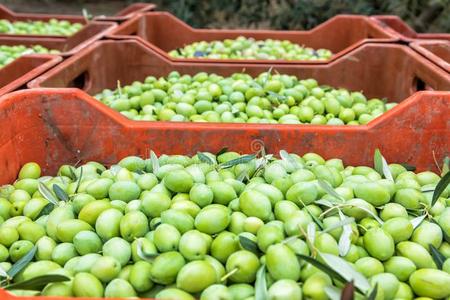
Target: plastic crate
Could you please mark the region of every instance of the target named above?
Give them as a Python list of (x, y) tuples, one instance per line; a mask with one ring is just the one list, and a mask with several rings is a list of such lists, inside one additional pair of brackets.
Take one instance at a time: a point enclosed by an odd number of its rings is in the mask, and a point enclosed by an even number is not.
[(399, 17), (395, 15), (378, 15), (370, 17), (379, 23), (379, 25), (383, 27), (399, 38), (402, 41), (407, 42), (411, 42), (420, 39), (435, 39), (450, 40), (450, 33), (418, 33)]
[(445, 70), (450, 73), (450, 41), (436, 40), (434, 41), (417, 41), (410, 44), (411, 47), (441, 67)]
[(407, 99), (403, 104), (393, 108), (390, 112), (376, 119), (368, 126), (298, 126), (292, 125), (278, 126), (251, 124), (244, 126), (240, 124), (187, 123), (135, 122), (122, 117), (77, 89), (38, 89), (14, 92), (0, 98), (0, 118), (10, 120), (4, 123), (0, 135), (0, 184), (11, 182), (16, 178), (19, 169), (25, 162), (35, 161), (42, 165), (45, 174), (56, 174), (59, 164), (93, 160), (109, 165), (128, 155), (137, 155), (149, 157), (149, 151), (153, 150), (158, 154), (186, 154), (193, 155), (200, 151), (218, 151), (224, 147), (243, 153), (255, 152), (263, 144), (267, 152), (276, 154), (283, 149), (289, 152), (302, 154), (312, 151), (322, 154), (325, 158), (340, 157), (346, 164), (361, 165), (373, 165), (373, 151), (378, 147), (389, 162), (407, 163), (416, 166), (418, 170), (436, 169), (434, 156), (439, 163), (450, 152), (450, 92), (420, 92)]
[(66, 57), (77, 53), (92, 43), (102, 38), (111, 30), (117, 26), (117, 24), (112, 22), (103, 22), (95, 21), (97, 22), (92, 22), (82, 30), (71, 36), (65, 39), (50, 37), (24, 36), (18, 36), (14, 35), (10, 36), (0, 34), (0, 45), (23, 45), (27, 46), (36, 45), (40, 45), (50, 49), (55, 49), (61, 51), (60, 56)]
[(25, 88), (27, 83), (49, 69), (54, 66), (62, 60), (61, 56), (36, 54), (34, 55), (25, 55), (15, 60), (15, 61), (0, 69), (0, 96), (18, 89)]
[(94, 18), (94, 20), (98, 20), (121, 22), (128, 20), (140, 13), (142, 13), (155, 10), (157, 6), (155, 4), (151, 3), (134, 3), (121, 10), (113, 16), (98, 16)]
[(266, 71), (273, 65), (273, 72), (289, 74), (302, 78), (316, 78), (320, 84), (325, 84), (335, 87), (341, 87), (356, 91), (362, 91), (369, 97), (387, 98), (391, 101), (400, 102), (416, 92), (423, 90), (433, 90), (450, 91), (450, 75), (405, 45), (389, 44), (366, 44), (337, 59), (332, 63), (325, 65), (300, 64), (292, 65), (282, 64), (276, 65), (217, 63), (182, 63), (172, 62), (160, 54), (134, 40), (122, 41), (100, 41), (86, 48), (28, 84), (30, 88), (47, 87), (56, 88), (77, 87), (90, 94), (95, 94), (106, 88), (115, 89), (119, 79), (122, 85), (129, 84), (136, 80), (143, 81), (148, 75), (165, 76), (174, 70), (184, 73), (195, 74), (201, 71), (226, 75), (244, 71), (251, 75), (256, 75)]
[[(366, 42), (392, 42), (398, 40), (395, 35), (384, 29), (367, 16), (347, 15), (338, 15), (308, 31), (247, 30), (194, 29), (170, 13), (164, 12), (149, 12), (135, 17), (123, 23), (110, 33), (109, 38), (124, 39), (135, 38), (147, 46), (157, 51), (169, 59), (180, 62), (197, 62), (206, 61), (226, 63), (258, 63), (262, 64), (273, 63), (283, 63), (294, 64), (298, 63), (323, 64), (337, 59)], [(168, 52), (175, 49), (197, 41), (223, 40), (229, 38), (235, 38), (239, 36), (252, 37), (258, 40), (270, 38), (281, 40), (289, 40), (294, 43), (314, 48), (325, 48), (330, 50), (335, 54), (328, 60), (301, 61), (295, 60), (290, 61), (284, 60), (255, 60), (192, 58), (180, 59), (168, 57)]]

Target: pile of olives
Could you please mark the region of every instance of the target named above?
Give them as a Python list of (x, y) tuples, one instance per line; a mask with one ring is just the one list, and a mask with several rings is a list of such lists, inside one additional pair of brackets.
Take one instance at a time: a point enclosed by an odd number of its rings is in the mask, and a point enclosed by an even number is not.
[(316, 50), (308, 47), (304, 47), (287, 40), (276, 40), (272, 39), (260, 40), (256, 40), (253, 38), (248, 38), (240, 36), (235, 39), (226, 39), (222, 41), (217, 40), (208, 42), (204, 41), (196, 42), (186, 46), (169, 52), (169, 56), (176, 58), (197, 58), (222, 59), (277, 60), (327, 60), (331, 58), (333, 54), (330, 50), (324, 49), (320, 49)]
[(84, 25), (80, 23), (72, 23), (66, 20), (51, 19), (48, 21), (12, 21), (5, 19), (0, 19), (0, 33), (10, 34), (31, 35), (48, 35), (69, 36), (74, 34), (80, 30)]
[(132, 120), (157, 121), (259, 123), (281, 124), (354, 125), (366, 124), (376, 117), (382, 114), (396, 105), (396, 103), (388, 103), (383, 99), (368, 99), (360, 92), (351, 92), (343, 88), (337, 89), (327, 86), (320, 86), (315, 79), (300, 79), (292, 75), (271, 74), (273, 72), (264, 72), (254, 78), (248, 74), (236, 73), (228, 77), (200, 72), (193, 76), (186, 74), (182, 75), (175, 71), (164, 77), (157, 78), (149, 75), (144, 82), (134, 82), (130, 85), (119, 87), (115, 90), (105, 89), (94, 97)]
[(8, 45), (0, 45), (0, 68), (1, 68), (8, 64), (12, 62), (19, 57), (28, 54), (57, 54), (60, 52), (57, 50), (50, 50), (42, 46), (38, 45), (33, 46), (29, 47), (22, 45), (6, 46)]
[[(0, 188), (0, 286), (17, 295), (96, 297), (144, 297), (162, 299), (231, 299), (326, 299), (338, 293), (353, 280), (357, 299), (375, 295), (375, 299), (412, 299), (419, 297), (442, 299), (450, 296), (450, 197), (450, 188), (441, 188), (444, 178), (431, 171), (416, 173), (409, 171), (401, 164), (385, 164), (383, 170), (366, 166), (345, 166), (340, 159), (325, 159), (316, 153), (307, 153), (302, 156), (280, 151), (281, 160), (266, 154), (248, 155), (222, 151), (216, 155), (204, 152), (191, 157), (182, 155), (162, 155), (158, 158), (152, 151), (149, 160), (130, 155), (108, 168), (97, 162), (88, 162), (77, 167), (62, 165), (56, 176), (42, 176), (40, 165), (30, 162), (22, 167), (15, 182)], [(20, 290), (21, 284), (34, 278), (36, 286), (29, 291)], [(59, 276), (58, 282), (43, 282), (43, 276)], [(440, 197), (433, 201), (434, 189), (441, 190)]]

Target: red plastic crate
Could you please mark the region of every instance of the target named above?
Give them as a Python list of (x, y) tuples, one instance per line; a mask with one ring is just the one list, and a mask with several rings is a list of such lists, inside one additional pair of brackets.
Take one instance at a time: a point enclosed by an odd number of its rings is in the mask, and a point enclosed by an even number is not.
[(45, 174), (55, 174), (60, 164), (94, 160), (109, 165), (128, 155), (139, 155), (148, 157), (150, 149), (159, 154), (186, 154), (193, 155), (200, 151), (218, 151), (224, 147), (243, 153), (255, 152), (261, 145), (265, 146), (267, 152), (276, 154), (283, 149), (289, 152), (303, 154), (311, 151), (319, 153), (326, 158), (339, 157), (347, 164), (356, 165), (373, 165), (373, 153), (375, 148), (380, 148), (387, 161), (412, 164), (419, 170), (436, 169), (433, 154), (439, 163), (450, 152), (450, 92), (419, 92), (409, 98), (386, 114), (376, 119), (367, 126), (300, 126), (292, 125), (276, 126), (260, 124), (249, 124), (245, 127), (240, 124), (189, 123), (135, 122), (122, 117), (78, 89), (38, 89), (14, 92), (0, 98), (0, 118), (10, 120), (4, 123), (0, 135), (0, 184), (11, 182), (16, 178), (20, 166), (29, 161), (35, 161), (42, 165)]
[(418, 33), (399, 17), (394, 15), (378, 15), (370, 17), (379, 23), (383, 27), (387, 30), (391, 32), (395, 35), (402, 41), (407, 42), (411, 42), (420, 39), (433, 39), (450, 40), (450, 33)]
[(60, 50), (60, 56), (66, 57), (77, 53), (92, 43), (102, 38), (111, 30), (117, 26), (116, 23), (110, 22), (103, 22), (95, 21), (97, 22), (92, 22), (82, 30), (71, 36), (65, 39), (50, 37), (24, 36), (16, 36), (0, 35), (0, 45), (23, 45), (27, 46), (36, 45), (40, 45), (50, 49)]
[[(311, 64), (324, 64), (337, 59), (366, 42), (392, 42), (399, 39), (392, 33), (384, 29), (367, 16), (347, 15), (338, 15), (323, 23), (311, 30), (305, 31), (248, 30), (238, 30), (194, 29), (170, 13), (164, 12), (149, 12), (135, 17), (123, 23), (107, 37), (119, 39), (135, 38), (148, 47), (157, 51), (168, 59), (179, 62), (201, 62), (205, 61), (227, 63), (254, 63), (258, 64), (279, 63), (295, 64), (300, 62)], [(321, 61), (275, 60), (256, 60), (195, 58), (183, 59), (172, 58), (168, 56), (168, 52), (175, 49), (197, 41), (223, 40), (229, 38), (235, 38), (239, 36), (253, 37), (258, 40), (270, 38), (281, 40), (289, 40), (294, 43), (314, 48), (325, 48), (330, 50), (335, 54), (328, 60)]]
[(148, 75), (165, 76), (170, 72), (176, 70), (183, 74), (195, 74), (201, 71), (223, 75), (228, 75), (245, 70), (249, 75), (256, 75), (267, 71), (272, 65), (274, 72), (289, 74), (302, 78), (316, 78), (320, 84), (325, 84), (335, 87), (341, 87), (357, 91), (362, 91), (369, 97), (387, 98), (391, 101), (400, 102), (417, 91), (424, 90), (433, 90), (450, 91), (450, 75), (405, 45), (389, 44), (366, 44), (350, 52), (327, 65), (319, 65), (303, 64), (289, 65), (285, 64), (275, 65), (219, 63), (181, 63), (173, 62), (160, 54), (134, 40), (122, 41), (100, 41), (84, 49), (80, 52), (29, 83), (30, 88), (47, 87), (56, 88), (75, 87), (79, 88), (90, 94), (95, 94), (106, 88), (115, 89), (119, 79), (122, 85), (129, 84), (136, 80), (143, 81)]
[(155, 10), (157, 6), (155, 4), (151, 3), (141, 3), (137, 2), (139, 3), (134, 3), (121, 10), (113, 16), (98, 16), (94, 18), (94, 20), (98, 20), (121, 22), (128, 20), (140, 13), (142, 13)]
[(417, 41), (410, 44), (411, 47), (441, 67), (448, 72), (450, 72), (450, 41), (438, 40), (433, 41)]
[(26, 55), (17, 59), (13, 62), (0, 69), (0, 96), (18, 89), (25, 88), (27, 83), (38, 76), (57, 64), (63, 59), (59, 56), (51, 55), (36, 54), (34, 55)]

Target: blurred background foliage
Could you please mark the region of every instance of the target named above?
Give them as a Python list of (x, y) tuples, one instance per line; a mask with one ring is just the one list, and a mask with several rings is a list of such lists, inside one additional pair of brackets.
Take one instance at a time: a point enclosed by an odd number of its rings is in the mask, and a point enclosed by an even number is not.
[(152, 2), (158, 5), (159, 10), (168, 10), (194, 27), (217, 28), (262, 28), (285, 29), (310, 29), (337, 14), (345, 13), (371, 15), (376, 14), (394, 14), (400, 16), (419, 32), (450, 32), (450, 0), (296, 0), (160, 0), (146, 1), (118, 0), (0, 0), (0, 3), (4, 4), (16, 11), (37, 12), (55, 12), (80, 14), (81, 9), (86, 8), (92, 15), (111, 14), (133, 2)]

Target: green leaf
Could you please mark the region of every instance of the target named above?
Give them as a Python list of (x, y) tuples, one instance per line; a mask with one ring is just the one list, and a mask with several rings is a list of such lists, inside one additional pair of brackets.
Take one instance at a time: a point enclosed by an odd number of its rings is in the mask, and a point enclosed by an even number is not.
[(68, 200), (69, 202), (69, 197), (65, 191), (59, 186), (57, 184), (53, 184), (53, 190), (59, 200), (67, 202)]
[(360, 273), (353, 268), (348, 262), (341, 258), (337, 256), (331, 254), (325, 253), (319, 253), (322, 258), (328, 266), (330, 266), (333, 270), (339, 274), (348, 282), (353, 281), (356, 288), (357, 288), (364, 294), (370, 290), (370, 285), (367, 279)]
[(299, 258), (304, 260), (329, 275), (330, 277), (335, 279), (343, 283), (349, 282), (346, 279), (333, 269), (331, 268), (327, 265), (309, 256), (304, 255), (300, 254), (296, 254)]
[(41, 211), (36, 218), (37, 219), (42, 216), (47, 215), (48, 215), (52, 212), (55, 207), (56, 206), (52, 203), (48, 203)]
[(31, 250), (16, 262), (7, 273), (9, 276), (13, 278), (29, 264), (33, 259), (37, 250), (37, 248), (35, 245)]
[(436, 186), (433, 195), (431, 205), (431, 207), (434, 206), (434, 205), (440, 196), (444, 191), (446, 189), (450, 182), (450, 172), (448, 172), (442, 177)]
[(223, 148), (219, 151), (216, 153), (216, 157), (224, 153), (228, 152), (228, 148), (226, 147)]
[(378, 290), (378, 283), (376, 283), (375, 286), (369, 295), (368, 300), (375, 300), (377, 296)]
[[(339, 239), (338, 243), (339, 255), (343, 257), (347, 254), (350, 249), (351, 244), (351, 240), (352, 228), (350, 224), (346, 224), (344, 225), (343, 226), (343, 231)], [(339, 216), (342, 222), (346, 219), (346, 218), (343, 213), (339, 210)]]
[(77, 184), (75, 190), (75, 194), (77, 193), (81, 183), (83, 175), (83, 168), (81, 165), (80, 170), (80, 176), (78, 178)]
[(28, 280), (23, 281), (5, 286), (4, 288), (8, 290), (16, 289), (25, 290), (40, 290), (45, 286), (50, 283), (63, 282), (68, 281), (71, 279), (70, 278), (63, 275), (53, 274), (49, 274), (51, 275), (44, 275), (32, 278)]
[(137, 244), (137, 254), (141, 259), (145, 261), (152, 262), (154, 258), (155, 258), (160, 254), (156, 253), (146, 253), (143, 248), (143, 244), (141, 239), (138, 239)]
[(159, 168), (160, 167), (158, 158), (156, 154), (151, 149), (150, 153), (150, 157), (152, 165), (152, 169), (154, 175), (155, 174), (158, 172)]
[(300, 169), (301, 167), (299, 163), (291, 156), (290, 156), (288, 152), (284, 150), (280, 150), (279, 154), (282, 160), (286, 162), (289, 165), (295, 170)]
[(430, 250), (432, 257), (436, 264), (438, 268), (438, 269), (442, 270), (442, 267), (446, 259), (446, 258), (443, 254), (439, 252), (439, 250), (435, 248), (432, 244), (429, 244)]
[(260, 254), (260, 252), (258, 246), (255, 242), (244, 236), (240, 235), (239, 236), (239, 242), (242, 247), (243, 248), (258, 255)]
[(268, 295), (265, 271), (265, 265), (263, 264), (259, 269), (257, 272), (256, 276), (255, 287), (255, 300), (268, 300)]
[(355, 205), (354, 203), (350, 205), (356, 207), (357, 207), (362, 210), (363, 210), (373, 217), (375, 220), (381, 224), (384, 224), (383, 220), (382, 220), (376, 215), (377, 214), (372, 212), (372, 211), (361, 205)]
[(70, 177), (72, 181), (78, 180), (77, 179), (77, 177), (74, 170), (76, 169), (72, 166), (69, 166)]
[(318, 182), (321, 188), (323, 189), (329, 194), (335, 198), (336, 198), (342, 201), (343, 202), (345, 202), (345, 199), (335, 191), (331, 185), (327, 182), (323, 180), (319, 179), (318, 178)]
[(412, 165), (410, 165), (406, 163), (400, 163), (400, 165), (401, 165), (408, 171), (415, 171), (416, 169), (416, 167)]
[(10, 278), (10, 277), (4, 269), (0, 266), (0, 278)]
[(313, 245), (314, 245), (316, 234), (316, 227), (315, 223), (312, 222), (307, 225), (307, 235), (308, 239), (312, 246)]
[(250, 154), (252, 155), (245, 155), (235, 159), (225, 162), (220, 165), (222, 169), (230, 168), (236, 165), (250, 162), (256, 158), (256, 155), (254, 154)]
[(341, 293), (340, 289), (332, 285), (329, 285), (324, 288), (325, 292), (330, 300), (340, 300), (341, 298)]
[(410, 220), (410, 222), (413, 226), (413, 230), (414, 229), (419, 226), (426, 217), (427, 215), (425, 214), (420, 216), (419, 216)]
[(242, 171), (237, 177), (236, 180), (243, 182), (245, 180), (249, 180), (249, 174), (248, 170), (246, 170)]
[(58, 200), (53, 194), (50, 190), (44, 183), (40, 182), (38, 182), (38, 189), (41, 195), (47, 200), (51, 203), (55, 205), (58, 205)]
[(344, 219), (329, 227), (322, 231), (322, 233), (326, 233), (338, 228), (339, 228), (348, 224), (355, 222), (355, 219), (352, 217), (348, 217)]
[(388, 165), (385, 159), (382, 155), (379, 149), (376, 149), (374, 155), (374, 167), (377, 172), (384, 177), (389, 180), (394, 181)]
[(443, 161), (443, 164), (441, 173), (441, 177), (442, 177), (446, 174), (449, 173), (450, 169), (450, 157), (446, 156)]
[(197, 152), (197, 155), (200, 161), (204, 163), (206, 163), (210, 165), (214, 165), (215, 163), (209, 156), (201, 152)]
[(339, 299), (344, 300), (353, 300), (355, 295), (355, 291), (353, 282), (348, 282), (350, 283), (347, 283), (342, 291), (341, 298)]
[(311, 217), (316, 224), (317, 224), (320, 229), (321, 230), (325, 229), (324, 228), (323, 222), (310, 211), (310, 210), (303, 202), (300, 198), (301, 197), (297, 197), (299, 201), (303, 204), (303, 206), (306, 211)]

